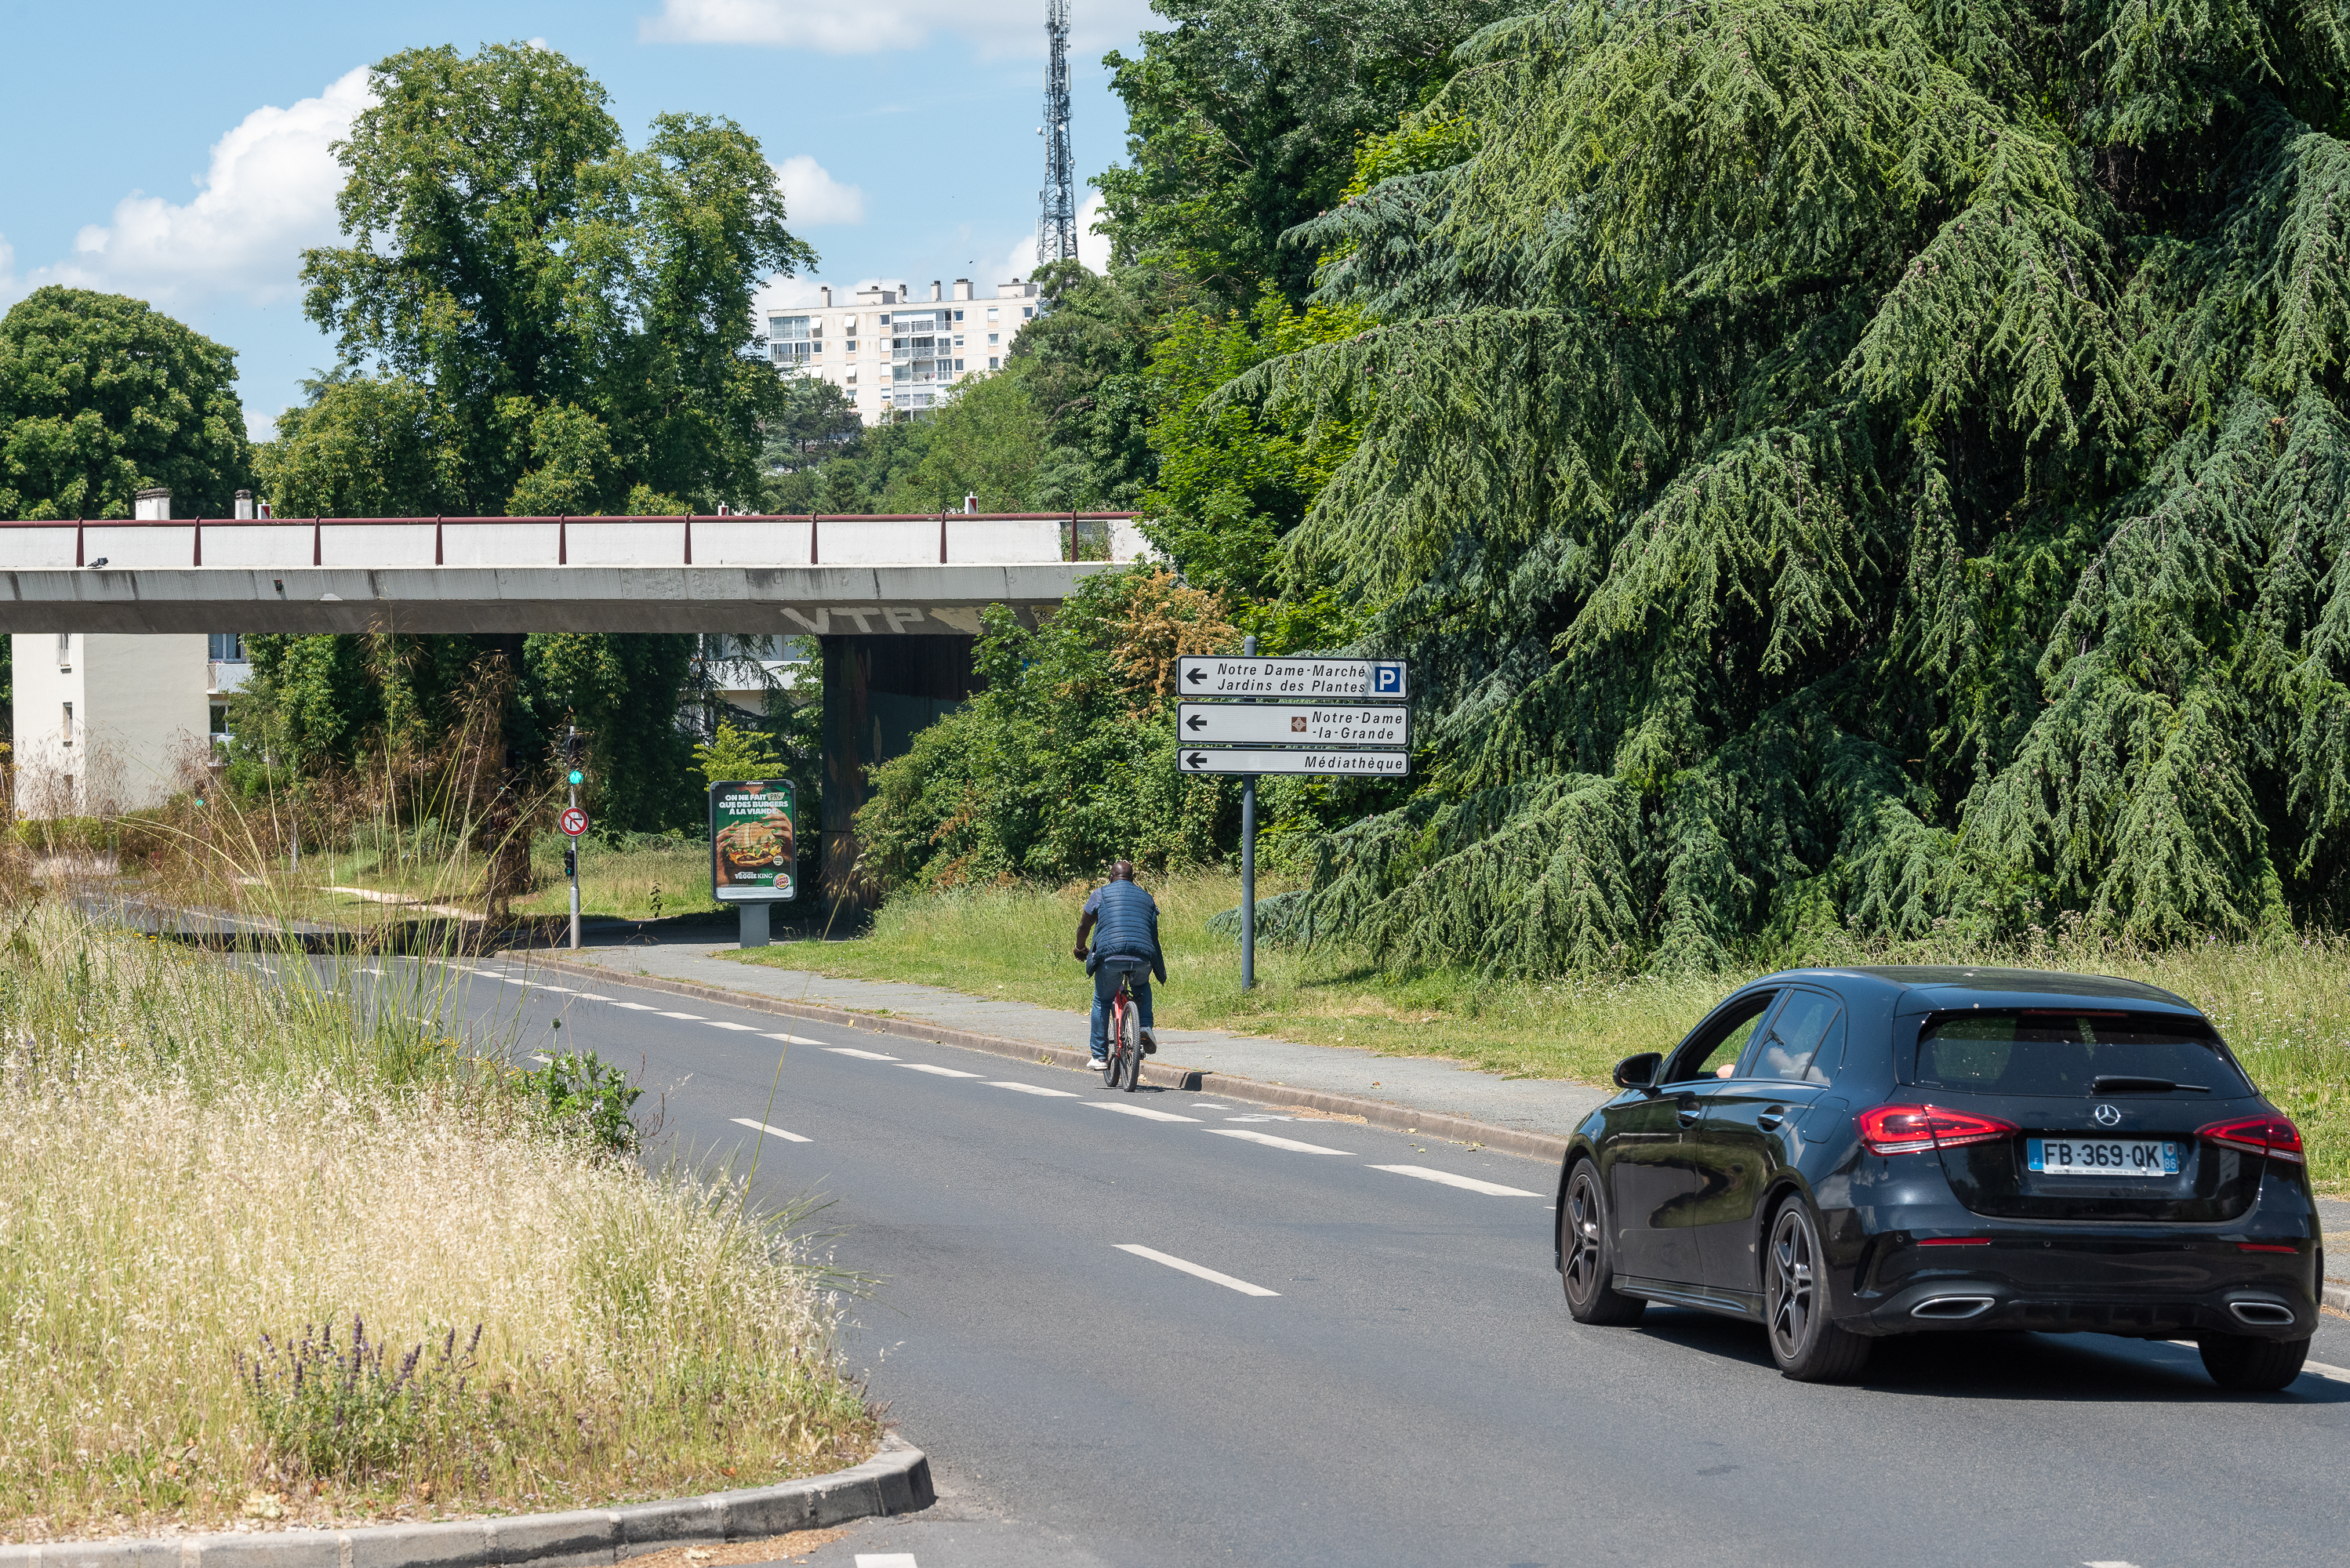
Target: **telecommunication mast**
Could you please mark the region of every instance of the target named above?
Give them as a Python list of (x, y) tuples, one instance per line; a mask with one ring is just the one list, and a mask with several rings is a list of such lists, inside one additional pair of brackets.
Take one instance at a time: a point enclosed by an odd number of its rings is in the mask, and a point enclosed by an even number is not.
[(1040, 193), (1041, 204), (1036, 253), (1039, 266), (1077, 257), (1074, 161), (1069, 138), (1070, 96), (1066, 52), (1069, 26), (1069, 0), (1047, 0), (1048, 63), (1045, 99), (1045, 121), (1039, 132), (1048, 140), (1045, 186)]

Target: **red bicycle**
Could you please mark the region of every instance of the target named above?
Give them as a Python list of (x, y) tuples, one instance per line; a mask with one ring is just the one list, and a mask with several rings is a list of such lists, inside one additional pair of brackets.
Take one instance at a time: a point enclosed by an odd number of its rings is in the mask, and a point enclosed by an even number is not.
[(1139, 1086), (1144, 1052), (1140, 1043), (1136, 1005), (1130, 989), (1133, 975), (1149, 967), (1141, 961), (1110, 959), (1103, 961), (1118, 970), (1118, 987), (1112, 998), (1107, 1043), (1103, 1075), (1106, 1087), (1133, 1093)]

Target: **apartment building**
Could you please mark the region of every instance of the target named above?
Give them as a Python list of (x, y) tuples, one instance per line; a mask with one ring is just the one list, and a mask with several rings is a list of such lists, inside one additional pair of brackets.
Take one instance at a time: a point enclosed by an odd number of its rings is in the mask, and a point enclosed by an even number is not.
[(955, 279), (951, 289), (936, 280), (928, 285), (928, 299), (917, 299), (913, 288), (876, 285), (858, 290), (850, 301), (836, 306), (833, 289), (822, 287), (818, 305), (769, 314), (765, 325), (770, 359), (781, 369), (820, 377), (841, 388), (868, 426), (890, 415), (932, 409), (962, 379), (1001, 369), (1014, 336), (1038, 310), (1037, 285), (1019, 280), (998, 285), (993, 298), (976, 298), (969, 279)]

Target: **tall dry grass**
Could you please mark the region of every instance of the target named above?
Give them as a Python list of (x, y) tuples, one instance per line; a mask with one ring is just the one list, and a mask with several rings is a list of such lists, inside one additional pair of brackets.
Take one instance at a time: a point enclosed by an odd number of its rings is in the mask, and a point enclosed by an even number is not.
[[(438, 1035), (431, 966), (388, 964), (384, 1006), (313, 981), (307, 960), (283, 956), (266, 975), (91, 924), (50, 900), (15, 919), (0, 954), (0, 1538), (20, 1540), (200, 1527), (567, 1507), (741, 1485), (833, 1468), (869, 1449), (875, 1423), (837, 1361), (827, 1278), (734, 1180), (645, 1173), (550, 1127), (505, 1075)], [(393, 1350), (481, 1338), (435, 1424), (383, 1463), (325, 1474), (267, 1414), (239, 1363), (333, 1321), (347, 1342), (354, 1315)]]

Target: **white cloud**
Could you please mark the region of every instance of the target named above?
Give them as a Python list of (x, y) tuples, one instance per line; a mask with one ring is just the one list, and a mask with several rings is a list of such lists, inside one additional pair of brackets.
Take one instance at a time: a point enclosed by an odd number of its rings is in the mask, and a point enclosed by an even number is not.
[(812, 155), (795, 155), (775, 167), (785, 195), (787, 222), (795, 228), (862, 223), (865, 219), (864, 195), (858, 186), (839, 183)]
[[(639, 39), (650, 42), (743, 44), (806, 48), (834, 55), (870, 53), (917, 47), (937, 31), (953, 35), (978, 46), (983, 56), (1042, 55), (1045, 46), (1041, 8), (1034, 0), (664, 0), (661, 13), (639, 22)], [(1149, 17), (1148, 0), (1097, 0), (1080, 10), (1072, 32), (1072, 49), (1082, 55), (1131, 40)]]
[(0, 307), (11, 303), (25, 290), (19, 286), (14, 271), (14, 250), (4, 234), (0, 234)]
[[(1093, 233), (1093, 226), (1103, 212), (1104, 201), (1099, 192), (1089, 192), (1078, 211), (1076, 221), (1078, 233), (1078, 260), (1097, 275), (1107, 272), (1112, 244), (1107, 235)], [(1026, 279), (1037, 266), (1035, 236), (1033, 232), (1014, 245), (1003, 263), (1002, 280)]]
[(328, 150), (369, 100), (367, 68), (358, 67), (314, 97), (284, 108), (257, 108), (214, 144), (196, 197), (183, 205), (136, 192), (117, 203), (110, 223), (84, 226), (68, 260), (32, 274), (32, 284), (59, 283), (133, 292), (161, 304), (221, 293), (234, 294), (258, 304), (284, 296), (296, 286), (300, 249), (333, 241), (338, 231), (334, 202), (344, 176)]

